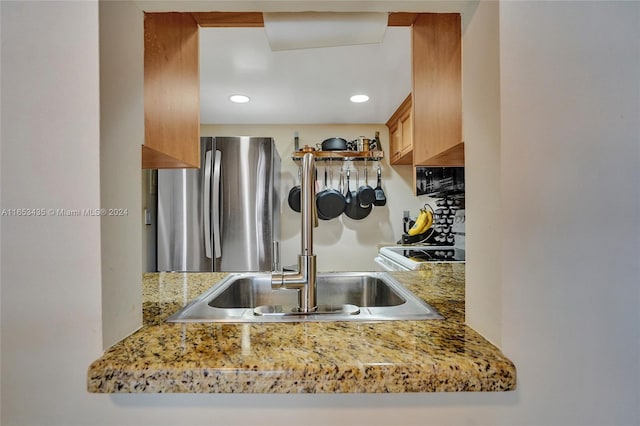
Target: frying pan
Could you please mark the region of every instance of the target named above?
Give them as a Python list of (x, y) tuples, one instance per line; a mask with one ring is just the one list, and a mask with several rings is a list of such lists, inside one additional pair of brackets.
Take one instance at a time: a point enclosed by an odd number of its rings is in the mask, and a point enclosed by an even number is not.
[[(355, 220), (359, 220), (363, 219), (368, 216), (372, 209), (372, 205), (371, 204), (365, 207), (361, 206), (357, 199), (357, 191), (350, 191), (350, 187), (349, 183), (350, 179), (350, 171), (351, 170), (347, 169), (347, 193), (345, 197), (346, 203), (345, 210), (345, 214), (349, 217)], [(357, 175), (357, 168), (356, 173)]]
[(331, 170), (331, 182), (329, 186), (327, 184), (327, 170), (325, 166), (325, 187), (316, 197), (316, 205), (319, 219), (328, 220), (336, 218), (344, 212), (345, 208), (345, 198), (341, 192), (332, 187), (333, 177), (333, 170)]
[(374, 188), (375, 196), (375, 201), (372, 203), (376, 206), (382, 206), (386, 205), (387, 199), (386, 201), (386, 196), (382, 187), (381, 186), (381, 169), (379, 164), (378, 163), (377, 174), (377, 185), (375, 189)]
[(363, 207), (370, 206), (376, 199), (375, 192), (373, 188), (368, 185), (368, 178), (366, 165), (364, 170), (365, 176), (365, 183), (361, 186), (359, 188), (357, 192), (357, 196), (359, 204)]
[(301, 170), (299, 167), (298, 172), (298, 183), (296, 186), (292, 187), (289, 193), (288, 198), (288, 203), (291, 209), (299, 213), (301, 210), (301, 187), (300, 182), (301, 174)]

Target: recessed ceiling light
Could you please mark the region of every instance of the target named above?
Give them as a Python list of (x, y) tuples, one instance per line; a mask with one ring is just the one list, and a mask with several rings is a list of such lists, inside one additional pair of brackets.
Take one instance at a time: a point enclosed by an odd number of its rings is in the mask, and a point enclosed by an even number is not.
[(250, 101), (250, 99), (248, 96), (236, 94), (237, 95), (231, 95), (229, 98), (232, 102), (237, 103), (246, 103)]
[(355, 103), (359, 103), (366, 102), (369, 100), (369, 96), (362, 94), (358, 94), (350, 97), (350, 101)]

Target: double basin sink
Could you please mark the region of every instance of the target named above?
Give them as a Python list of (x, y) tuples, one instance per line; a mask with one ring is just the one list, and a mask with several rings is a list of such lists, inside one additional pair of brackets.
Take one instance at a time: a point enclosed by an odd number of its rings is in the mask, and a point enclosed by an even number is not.
[(382, 272), (337, 272), (317, 274), (317, 293), (318, 309), (321, 313), (300, 314), (295, 311), (298, 304), (298, 289), (271, 289), (271, 273), (246, 273), (232, 274), (213, 286), (174, 315), (168, 318), (168, 322), (216, 322), (239, 323), (324, 321), (370, 321), (444, 319), (435, 309), (409, 291), (388, 273)]

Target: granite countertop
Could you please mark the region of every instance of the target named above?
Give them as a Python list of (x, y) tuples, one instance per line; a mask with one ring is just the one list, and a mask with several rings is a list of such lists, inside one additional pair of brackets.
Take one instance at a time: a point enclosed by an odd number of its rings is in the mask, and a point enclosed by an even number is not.
[(166, 323), (165, 319), (225, 276), (220, 273), (165, 273), (145, 274), (143, 280), (143, 328), (112, 347), (88, 368), (88, 391), (97, 393), (170, 392), (195, 393), (352, 393), (468, 391), (508, 391), (516, 388), (516, 372), (513, 363), (496, 348), (464, 323), (464, 263), (433, 264), (423, 271), (391, 273), (394, 277), (440, 312), (445, 320), (362, 322), (322, 322), (245, 324), (209, 323)]

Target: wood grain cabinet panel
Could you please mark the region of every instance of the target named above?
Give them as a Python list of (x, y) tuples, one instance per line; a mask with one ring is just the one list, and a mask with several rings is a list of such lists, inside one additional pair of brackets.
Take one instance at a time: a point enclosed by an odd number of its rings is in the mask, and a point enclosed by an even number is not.
[(142, 148), (142, 168), (179, 168), (200, 166), (200, 156), (199, 53), (198, 25), (190, 13), (146, 13), (144, 20), (144, 94), (145, 124), (145, 143)]
[(419, 14), (413, 24), (412, 32), (413, 112), (413, 166), (464, 166), (464, 146), (462, 136), (462, 93), (461, 18), (459, 14)]

